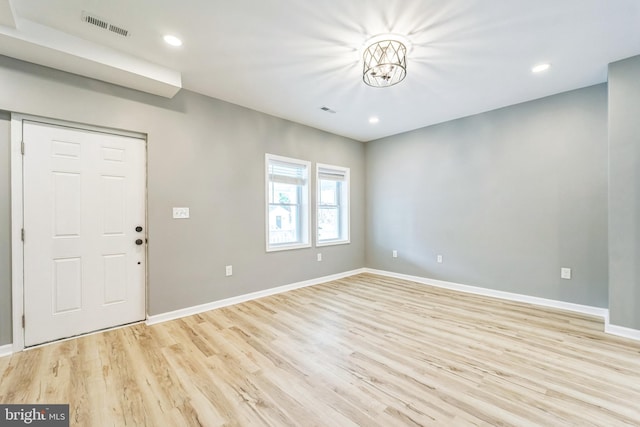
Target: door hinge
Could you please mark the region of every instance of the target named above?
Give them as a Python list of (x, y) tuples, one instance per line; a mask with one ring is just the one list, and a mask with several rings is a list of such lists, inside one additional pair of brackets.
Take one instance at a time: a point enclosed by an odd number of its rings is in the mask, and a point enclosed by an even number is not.
[(25, 316), (23, 313), (22, 318), (22, 327), (24, 330), (25, 326)]
[(21, 154), (24, 155), (25, 153), (25, 145), (24, 141), (21, 141)]
[(24, 243), (25, 239), (25, 231), (23, 227), (21, 230), (21, 239)]

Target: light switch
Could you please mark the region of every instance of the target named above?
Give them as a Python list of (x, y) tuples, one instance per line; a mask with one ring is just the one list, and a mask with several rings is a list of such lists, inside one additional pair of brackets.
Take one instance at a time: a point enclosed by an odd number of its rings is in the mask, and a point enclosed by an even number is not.
[(173, 218), (176, 219), (188, 219), (190, 216), (189, 208), (187, 207), (173, 207)]
[(561, 268), (561, 279), (571, 280), (571, 268)]

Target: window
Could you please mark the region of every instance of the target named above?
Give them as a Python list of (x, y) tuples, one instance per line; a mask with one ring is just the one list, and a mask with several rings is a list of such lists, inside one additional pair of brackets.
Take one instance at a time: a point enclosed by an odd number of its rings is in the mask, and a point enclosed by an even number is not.
[(309, 247), (309, 210), (308, 206), (309, 194), (309, 175), (310, 163), (305, 161), (267, 154), (266, 159), (266, 222), (266, 247), (267, 251), (273, 251)]
[(316, 246), (322, 246), (345, 243), (349, 243), (350, 239), (349, 230), (349, 168), (319, 164), (317, 166), (317, 205), (316, 214), (317, 236)]

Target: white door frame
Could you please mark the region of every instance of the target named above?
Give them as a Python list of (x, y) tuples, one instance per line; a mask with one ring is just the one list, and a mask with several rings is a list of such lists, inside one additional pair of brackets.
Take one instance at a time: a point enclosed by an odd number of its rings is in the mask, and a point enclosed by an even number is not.
[[(22, 321), (24, 313), (24, 254), (22, 236), (22, 230), (24, 225), (23, 194), (24, 188), (23, 184), (22, 127), (23, 120), (27, 120), (52, 125), (62, 126), (77, 129), (110, 134), (141, 139), (145, 141), (145, 160), (147, 155), (146, 150), (146, 144), (147, 138), (145, 134), (99, 127), (16, 113), (11, 113), (11, 135), (10, 150), (11, 162), (10, 166), (11, 184), (11, 238), (12, 324), (13, 337), (12, 352), (22, 351), (25, 347), (24, 338), (24, 330)], [(144, 283), (145, 289), (145, 308), (146, 306), (147, 282), (148, 273), (145, 269)], [(147, 220), (147, 191), (145, 186), (145, 220)], [(148, 257), (148, 245), (145, 245), (146, 257)], [(147, 171), (145, 167), (145, 183), (147, 179)], [(147, 268), (149, 262), (145, 262), (145, 267)]]

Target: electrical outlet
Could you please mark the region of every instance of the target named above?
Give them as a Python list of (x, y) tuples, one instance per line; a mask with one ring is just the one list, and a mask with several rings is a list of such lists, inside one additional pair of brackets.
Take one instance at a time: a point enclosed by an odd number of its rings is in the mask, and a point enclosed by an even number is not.
[(226, 276), (232, 276), (233, 272), (233, 270), (232, 265), (227, 265), (225, 268), (225, 272)]
[(398, 257), (398, 253), (397, 250), (393, 250), (392, 252), (392, 256), (393, 258), (397, 258)]
[(438, 254), (437, 257), (437, 263), (441, 263), (443, 262), (443, 258), (442, 255)]
[(318, 253), (317, 256), (317, 260), (318, 262), (322, 261), (322, 253)]
[(561, 268), (561, 279), (571, 280), (571, 268)]

